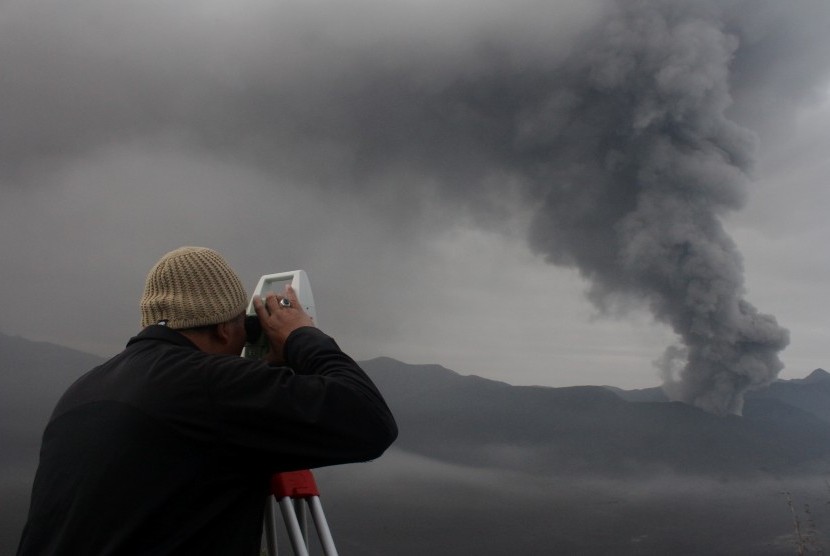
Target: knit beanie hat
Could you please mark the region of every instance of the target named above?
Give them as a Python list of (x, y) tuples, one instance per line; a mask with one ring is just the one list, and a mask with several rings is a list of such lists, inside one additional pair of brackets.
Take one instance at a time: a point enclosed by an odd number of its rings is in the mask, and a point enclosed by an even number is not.
[(143, 327), (165, 321), (169, 328), (182, 329), (225, 322), (245, 311), (247, 304), (247, 296), (239, 278), (220, 254), (211, 249), (199, 247), (181, 247), (164, 255), (149, 272), (140, 304)]

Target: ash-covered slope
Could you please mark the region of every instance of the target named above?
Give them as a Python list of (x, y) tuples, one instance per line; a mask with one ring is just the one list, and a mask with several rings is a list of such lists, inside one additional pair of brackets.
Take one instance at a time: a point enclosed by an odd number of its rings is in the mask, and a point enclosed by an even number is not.
[(750, 412), (759, 400), (776, 400), (786, 404), (809, 412), (830, 424), (830, 373), (820, 368), (815, 370), (804, 379), (778, 380), (763, 389), (747, 393), (747, 408)]
[[(820, 368), (815, 370), (804, 379), (777, 380), (766, 387), (745, 393), (745, 405), (744, 414), (759, 417), (765, 407), (769, 407), (766, 401), (775, 400), (798, 409), (806, 411), (830, 424), (830, 373)], [(665, 402), (669, 401), (662, 389), (658, 387), (632, 390), (624, 390), (612, 387), (605, 387), (625, 400), (635, 402)]]
[(423, 455), (466, 465), (562, 474), (641, 475), (661, 471), (718, 476), (741, 476), (762, 473), (787, 474), (830, 469), (830, 424), (805, 409), (806, 404), (793, 392), (789, 403), (774, 393), (748, 399), (743, 417), (732, 416), (720, 417), (681, 403), (627, 401), (606, 388), (588, 386), (564, 388), (520, 387), (472, 376), (463, 376), (438, 366), (409, 365), (381, 357), (363, 364), (386, 396), (399, 421), (401, 433), (397, 446)]

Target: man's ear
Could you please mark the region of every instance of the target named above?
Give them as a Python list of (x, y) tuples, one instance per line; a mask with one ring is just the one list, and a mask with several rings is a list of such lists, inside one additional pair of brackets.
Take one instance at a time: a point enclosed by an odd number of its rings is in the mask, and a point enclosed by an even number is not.
[(212, 333), (214, 339), (222, 345), (229, 345), (233, 338), (230, 327), (231, 322), (223, 322), (218, 324), (213, 328)]

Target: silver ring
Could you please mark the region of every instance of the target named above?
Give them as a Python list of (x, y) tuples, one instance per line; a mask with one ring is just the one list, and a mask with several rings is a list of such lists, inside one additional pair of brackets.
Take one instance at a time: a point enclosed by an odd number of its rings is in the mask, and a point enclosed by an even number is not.
[(279, 302), (280, 305), (287, 308), (292, 306), (291, 302), (290, 300), (286, 298), (282, 298)]

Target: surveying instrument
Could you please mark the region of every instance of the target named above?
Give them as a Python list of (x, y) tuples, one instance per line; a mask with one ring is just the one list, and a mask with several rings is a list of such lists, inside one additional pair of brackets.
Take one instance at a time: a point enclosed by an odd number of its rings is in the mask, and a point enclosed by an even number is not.
[[(267, 556), (278, 556), (276, 505), (280, 508), (294, 556), (309, 556), (309, 542), (307, 518), (307, 510), (310, 510), (324, 556), (338, 556), (322, 507), (316, 483), (310, 470), (276, 473), (271, 479), (269, 492), (265, 504), (263, 534)], [(253, 305), (253, 299), (258, 295), (262, 300), (268, 292), (282, 294), (287, 284), (293, 288), (303, 309), (317, 323), (314, 301), (307, 275), (302, 269), (287, 272), (265, 275), (260, 278), (246, 313), (246, 333), (248, 340), (242, 353), (244, 358), (261, 359), (268, 351), (268, 342), (261, 330), (260, 324)]]

